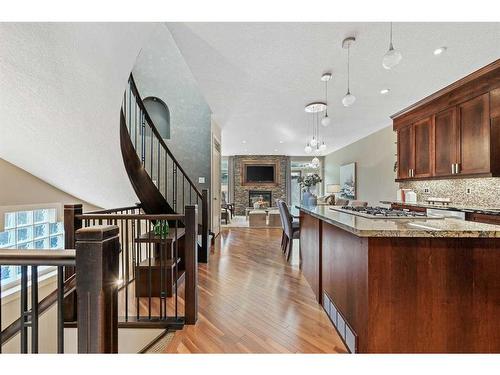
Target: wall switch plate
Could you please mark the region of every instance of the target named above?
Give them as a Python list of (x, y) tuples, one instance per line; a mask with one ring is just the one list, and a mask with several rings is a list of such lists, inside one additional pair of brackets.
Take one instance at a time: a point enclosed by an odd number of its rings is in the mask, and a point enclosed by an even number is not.
[(467, 188), (466, 189), (466, 194), (471, 194), (472, 192), (471, 188), (469, 187)]
[(430, 189), (428, 188), (424, 188), (424, 193), (430, 193)]
[(198, 183), (203, 184), (205, 183), (205, 177), (199, 177), (198, 179)]

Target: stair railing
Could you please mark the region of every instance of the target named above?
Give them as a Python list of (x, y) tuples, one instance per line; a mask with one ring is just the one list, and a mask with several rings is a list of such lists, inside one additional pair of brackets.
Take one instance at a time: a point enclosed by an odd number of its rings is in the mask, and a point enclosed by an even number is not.
[[(208, 216), (209, 205), (208, 190), (200, 191), (187, 174), (172, 153), (157, 129), (146, 108), (137, 88), (133, 75), (131, 74), (123, 98), (121, 112), (122, 119), (125, 123), (132, 144), (143, 167), (156, 187), (170, 207), (172, 212), (160, 212), (168, 214), (174, 213), (179, 214), (184, 214), (184, 207), (188, 206), (197, 205), (201, 208), (199, 221), (201, 225), (199, 233), (202, 237), (199, 258), (200, 262), (207, 262), (208, 258), (209, 214)], [(148, 211), (148, 207), (144, 207), (145, 213), (153, 213)]]
[[(91, 228), (79, 229), (74, 234), (76, 241), (76, 250), (34, 250), (16, 249), (0, 250), (0, 265), (21, 266), (20, 295), (20, 317), (3, 329), (1, 324), (2, 318), (2, 294), (0, 282), (0, 354), (4, 345), (18, 334), (20, 335), (20, 353), (25, 354), (29, 352), (35, 354), (39, 352), (40, 332), (39, 317), (56, 303), (57, 305), (57, 353), (64, 353), (64, 298), (75, 289), (78, 296), (78, 318), (76, 322), (78, 334), (78, 353), (118, 353), (118, 327), (117, 323), (118, 287), (116, 282), (118, 275), (118, 226), (99, 226)], [(39, 302), (38, 266), (57, 266), (57, 289)], [(77, 273), (65, 280), (64, 269), (69, 267), (74, 268)]]

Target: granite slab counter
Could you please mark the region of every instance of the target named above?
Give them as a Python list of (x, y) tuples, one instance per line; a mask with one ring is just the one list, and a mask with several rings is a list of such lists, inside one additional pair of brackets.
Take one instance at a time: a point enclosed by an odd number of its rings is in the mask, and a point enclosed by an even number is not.
[(457, 211), (467, 212), (484, 213), (492, 215), (500, 215), (500, 206), (487, 207), (477, 206), (473, 206), (459, 205), (451, 203), (446, 205), (440, 204), (432, 204), (425, 202), (411, 202), (391, 201), (387, 201), (383, 200), (379, 203), (389, 205), (393, 204), (411, 207), (430, 208), (435, 209), (439, 209)]
[(327, 206), (296, 206), (299, 210), (325, 222), (347, 231), (359, 237), (431, 237), (460, 238), (500, 238), (500, 226), (496, 225), (473, 222), (450, 218), (434, 219), (390, 219), (368, 218), (357, 216), (347, 213), (332, 210)]

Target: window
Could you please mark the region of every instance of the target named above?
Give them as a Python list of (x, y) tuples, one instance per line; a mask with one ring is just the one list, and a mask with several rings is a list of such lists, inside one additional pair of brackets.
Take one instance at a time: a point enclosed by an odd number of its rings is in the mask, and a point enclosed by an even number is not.
[(228, 158), (224, 156), (221, 160), (221, 195), (222, 203), (230, 203), (229, 191), (228, 164)]
[[(0, 249), (64, 249), (64, 231), (63, 222), (57, 222), (56, 208), (41, 208), (39, 209), (10, 212), (4, 213), (4, 231), (0, 233)], [(0, 272), (0, 279), (2, 284), (9, 284), (16, 281), (20, 278), (20, 267), (16, 266), (2, 266)], [(51, 268), (49, 267), (40, 267), (40, 271)]]

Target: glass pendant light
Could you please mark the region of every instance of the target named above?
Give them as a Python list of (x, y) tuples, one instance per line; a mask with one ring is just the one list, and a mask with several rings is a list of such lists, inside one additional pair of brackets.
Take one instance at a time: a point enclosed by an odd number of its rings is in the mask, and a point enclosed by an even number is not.
[(318, 143), (315, 137), (313, 136), (312, 140), (311, 140), (310, 144), (312, 147), (316, 147)]
[(308, 142), (306, 146), (304, 149), (304, 150), (306, 154), (310, 154), (312, 152), (312, 148)]
[(319, 148), (321, 151), (327, 150), (326, 149), (327, 147), (324, 141), (323, 141)]
[(344, 96), (342, 100), (342, 104), (346, 107), (348, 107), (354, 103), (356, 99), (356, 97), (350, 93), (350, 46), (355, 42), (355, 38), (353, 37), (349, 37), (343, 40), (342, 46), (345, 50), (346, 47), (348, 51), (347, 68), (347, 92), (345, 96)]
[(325, 82), (325, 104), (326, 106), (325, 111), (325, 115), (321, 120), (321, 125), (325, 127), (329, 126), (331, 122), (331, 118), (329, 117), (328, 116), (328, 85), (329, 79), (330, 81), (332, 77), (331, 73), (326, 73), (322, 75), (321, 80)]
[(317, 157), (315, 157), (313, 158), (311, 163), (314, 168), (318, 168), (319, 166), (320, 161), (319, 160)]
[(399, 64), (402, 58), (402, 54), (398, 50), (394, 49), (392, 37), (392, 21), (390, 24), (390, 40), (389, 49), (386, 53), (383, 58), (382, 64), (385, 69), (389, 70), (393, 68), (395, 66)]

